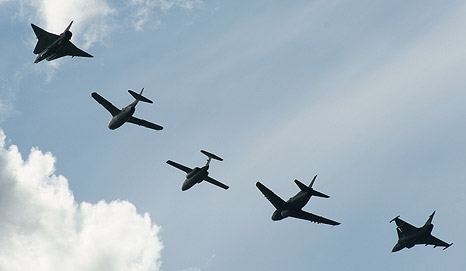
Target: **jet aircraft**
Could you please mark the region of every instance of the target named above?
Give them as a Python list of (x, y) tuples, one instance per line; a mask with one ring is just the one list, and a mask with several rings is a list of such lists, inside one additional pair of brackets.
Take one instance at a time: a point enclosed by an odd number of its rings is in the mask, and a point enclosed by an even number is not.
[(33, 52), (33, 53), (38, 55), (33, 63), (37, 63), (45, 59), (49, 61), (66, 56), (94, 57), (86, 52), (78, 48), (72, 43), (70, 41), (72, 34), (70, 30), (69, 30), (73, 22), (73, 20), (69, 25), (64, 32), (59, 35), (53, 34), (48, 32), (33, 24), (31, 24), (32, 28), (36, 35), (38, 41)]
[(298, 180), (294, 181), (301, 190), (296, 195), (292, 197), (286, 202), (281, 198), (262, 184), (263, 183), (257, 182), (256, 186), (272, 204), (276, 209), (272, 216), (272, 220), (275, 221), (281, 220), (287, 217), (293, 217), (297, 218), (311, 221), (316, 223), (320, 223), (327, 224), (335, 226), (340, 224), (340, 223), (314, 214), (303, 211), (302, 209), (308, 202), (312, 196), (322, 197), (325, 198), (329, 198), (329, 196), (313, 189), (312, 187), (317, 176), (317, 174), (311, 182), (309, 186), (307, 186)]
[(224, 189), (230, 188), (226, 185), (208, 176), (209, 172), (208, 171), (210, 162), (212, 158), (219, 161), (223, 161), (223, 159), (214, 154), (208, 152), (202, 149), (201, 152), (208, 157), (207, 163), (202, 168), (196, 167), (193, 169), (169, 160), (166, 163), (179, 169), (186, 172), (186, 178), (182, 186), (182, 192), (187, 190), (196, 184), (201, 182), (206, 181), (212, 184), (220, 187)]
[(144, 88), (142, 88), (141, 92), (138, 94), (131, 90), (127, 90), (135, 99), (135, 101), (120, 110), (111, 103), (94, 91), (91, 95), (94, 99), (109, 111), (112, 117), (107, 127), (112, 130), (116, 129), (123, 125), (126, 122), (128, 122), (156, 130), (162, 130), (163, 127), (145, 120), (133, 117), (137, 103), (141, 101), (149, 103), (154, 103), (142, 95)]
[(398, 251), (404, 248), (411, 248), (417, 244), (433, 245), (435, 249), (435, 247), (439, 246), (444, 247), (443, 251), (454, 243), (449, 244), (431, 235), (431, 232), (433, 228), (432, 220), (435, 213), (435, 210), (429, 217), (424, 226), (418, 228), (402, 220), (398, 216), (391, 220), (390, 223), (395, 221), (397, 227), (398, 241), (393, 248), (392, 252)]

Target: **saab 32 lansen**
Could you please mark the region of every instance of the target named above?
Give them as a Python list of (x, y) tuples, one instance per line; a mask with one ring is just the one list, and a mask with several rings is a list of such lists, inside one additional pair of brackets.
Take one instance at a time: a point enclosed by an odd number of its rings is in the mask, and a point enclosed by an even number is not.
[(70, 30), (69, 30), (73, 22), (73, 20), (69, 25), (64, 32), (59, 35), (53, 34), (48, 32), (33, 24), (31, 24), (32, 27), (38, 40), (33, 52), (33, 53), (38, 55), (33, 63), (37, 63), (45, 59), (49, 61), (60, 58), (64, 56), (69, 56), (76, 57), (74, 56), (85, 57), (94, 57), (86, 52), (78, 48), (72, 43), (70, 41), (72, 34)]
[(312, 187), (317, 176), (317, 174), (311, 182), (309, 186), (307, 186), (298, 180), (294, 181), (301, 190), (296, 195), (292, 197), (286, 202), (269, 189), (259, 182), (255, 183), (257, 187), (272, 204), (276, 209), (272, 216), (272, 220), (275, 221), (281, 220), (287, 217), (292, 217), (306, 220), (320, 224), (319, 223), (327, 224), (335, 226), (341, 223), (313, 214), (308, 212), (303, 211), (302, 209), (308, 202), (312, 196), (322, 197), (325, 198), (329, 198), (329, 196), (313, 189)]
[(133, 117), (137, 103), (140, 101), (149, 103), (153, 103), (152, 101), (142, 95), (144, 89), (143, 87), (139, 94), (131, 90), (127, 90), (135, 99), (135, 101), (120, 110), (111, 103), (94, 91), (91, 95), (96, 101), (109, 111), (112, 116), (112, 118), (109, 123), (108, 126), (109, 129), (114, 130), (118, 128), (124, 124), (124, 123), (128, 122), (156, 130), (162, 130), (163, 127), (145, 120)]
[(219, 161), (223, 161), (223, 159), (212, 153), (208, 152), (202, 149), (201, 152), (208, 157), (207, 163), (202, 168), (196, 167), (193, 169), (169, 160), (166, 163), (183, 171), (187, 173), (186, 178), (182, 186), (182, 192), (187, 190), (196, 184), (201, 182), (206, 181), (212, 184), (220, 187), (224, 189), (230, 188), (226, 185), (208, 176), (209, 172), (208, 171), (210, 162), (212, 158)]

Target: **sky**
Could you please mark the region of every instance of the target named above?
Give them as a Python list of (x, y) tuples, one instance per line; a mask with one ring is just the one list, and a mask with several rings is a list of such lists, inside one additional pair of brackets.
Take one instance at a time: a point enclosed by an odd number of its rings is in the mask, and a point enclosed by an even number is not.
[[(348, 270), (424, 270), (428, 269), (463, 270), (466, 238), (461, 227), (466, 223), (466, 167), (465, 89), (466, 83), (466, 4), (462, 1), (262, 1), (150, 0), (112, 1), (0, 0), (1, 61), (0, 79), (0, 270), (182, 270)], [(254, 185), (259, 180), (285, 200), (298, 192), (294, 178), (308, 184), (317, 173), (314, 189), (329, 195), (330, 199), (312, 198), (303, 209), (342, 223), (335, 227), (289, 218), (277, 222), (270, 220), (274, 208)], [(61, 33), (73, 19), (71, 42), (90, 53), (94, 58), (65, 58), (33, 64), (36, 39), (30, 26), (31, 22), (53, 33)], [(433, 236), (455, 244), (446, 250), (421, 246), (390, 253), (397, 240), (395, 225), (388, 222), (397, 215), (415, 226), (421, 226), (435, 209)], [(127, 123), (113, 132), (106, 127), (112, 116), (89, 96), (94, 90), (120, 108), (134, 101), (127, 91), (144, 89), (144, 94), (155, 104), (138, 104), (135, 116), (162, 125), (165, 130), (155, 131)], [(231, 186), (226, 191), (204, 182), (182, 192), (184, 173), (164, 163), (169, 159), (190, 167), (204, 165), (206, 157), (198, 151), (203, 149), (221, 156), (224, 162), (212, 161), (209, 175)]]

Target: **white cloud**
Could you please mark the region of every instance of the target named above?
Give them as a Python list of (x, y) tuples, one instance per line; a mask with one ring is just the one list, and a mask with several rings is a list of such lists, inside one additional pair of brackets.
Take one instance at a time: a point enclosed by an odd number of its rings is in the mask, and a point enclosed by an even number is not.
[(77, 204), (65, 177), (55, 175), (55, 158), (49, 153), (42, 153), (38, 148), (33, 148), (27, 160), (23, 160), (16, 146), (5, 147), (5, 134), (0, 129), (0, 270), (50, 270), (131, 270), (135, 271), (158, 270), (160, 254), (163, 246), (158, 237), (160, 227), (152, 224), (149, 214), (139, 215), (134, 205), (127, 201), (116, 200), (109, 203), (101, 201), (96, 204), (84, 202)]
[(158, 28), (161, 24), (160, 20), (153, 18), (157, 17), (154, 14), (155, 10), (159, 9), (164, 12), (166, 12), (174, 7), (178, 7), (188, 11), (201, 7), (203, 3), (201, 0), (177, 0), (173, 1), (165, 0), (131, 0), (130, 5), (129, 5), (131, 9), (136, 9), (136, 11), (129, 14), (134, 14), (131, 20), (134, 29), (141, 32), (146, 24), (153, 24), (152, 28)]
[(215, 254), (213, 254), (207, 261), (203, 267), (204, 268), (196, 267), (190, 267), (182, 270), (185, 271), (200, 271), (205, 270), (203, 271), (211, 270), (211, 265), (212, 267), (215, 258)]
[[(202, 6), (203, 2), (199, 0), (132, 0), (122, 6), (106, 0), (69, 0), (65, 1), (59, 0), (20, 0), (16, 2), (19, 6), (18, 13), (12, 16), (33, 21), (48, 31), (55, 33), (61, 33), (71, 21), (75, 21), (71, 31), (74, 33), (80, 33), (80, 39), (84, 40), (83, 48), (88, 49), (93, 43), (105, 41), (107, 34), (118, 27), (123, 27), (128, 24), (132, 25), (134, 30), (142, 31), (144, 26), (148, 24), (156, 25), (152, 28), (157, 28), (160, 24), (160, 20), (155, 14), (156, 10), (160, 10), (165, 12), (176, 7), (189, 11)], [(0, 3), (13, 2), (8, 0), (0, 0)], [(116, 19), (119, 23), (117, 24), (113, 23)]]

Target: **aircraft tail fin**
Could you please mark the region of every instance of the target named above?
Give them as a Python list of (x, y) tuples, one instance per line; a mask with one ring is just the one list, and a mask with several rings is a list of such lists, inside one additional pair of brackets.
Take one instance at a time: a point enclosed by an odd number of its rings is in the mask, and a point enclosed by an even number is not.
[(295, 181), (296, 185), (302, 190), (300, 191), (307, 192), (311, 193), (311, 195), (319, 197), (328, 198), (329, 198), (329, 196), (320, 192), (316, 191), (317, 190), (312, 189), (312, 186), (317, 176), (318, 175), (316, 175), (311, 182), (312, 183), (308, 186), (307, 186), (298, 180), (296, 178)]
[(73, 24), (73, 21), (71, 21), (71, 22), (65, 30), (64, 32), (70, 31), (68, 30), (70, 29), (72, 24)]
[(432, 221), (435, 214), (435, 210), (429, 217), (425, 224), (425, 225), (429, 225), (432, 224)]
[(141, 101), (149, 103), (153, 103), (152, 101), (147, 98), (143, 96), (142, 97), (142, 93), (144, 89), (143, 87), (141, 91), (139, 94), (131, 90), (128, 90), (128, 91), (137, 101)]

